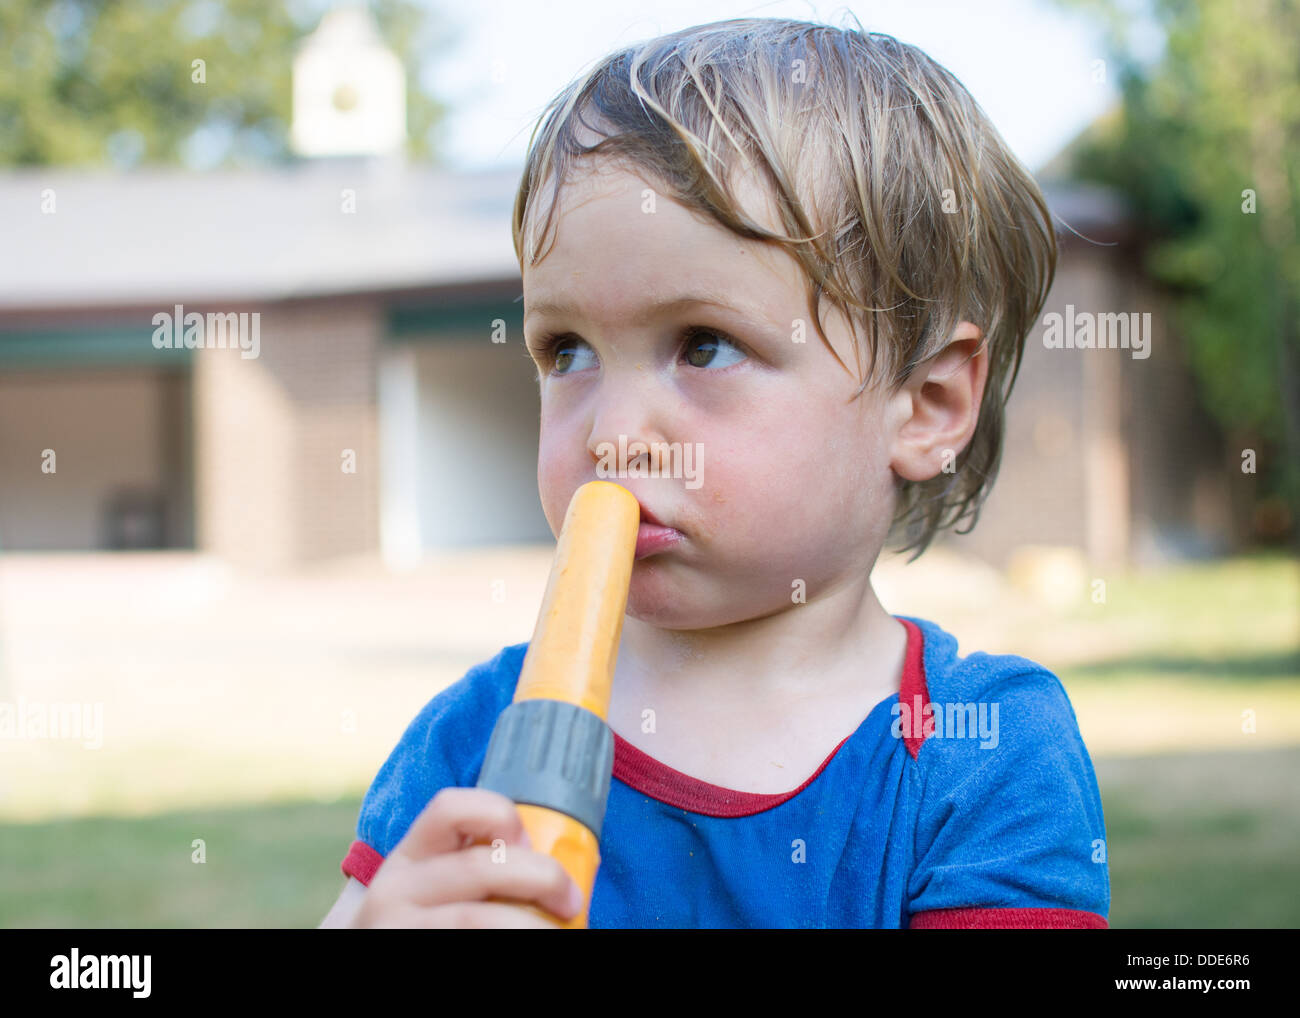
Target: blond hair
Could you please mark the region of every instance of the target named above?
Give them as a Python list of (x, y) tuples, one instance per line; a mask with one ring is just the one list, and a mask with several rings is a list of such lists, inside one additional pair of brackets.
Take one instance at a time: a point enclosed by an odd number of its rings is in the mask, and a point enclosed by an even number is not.
[[(513, 215), (513, 239), (522, 270), (545, 256), (538, 243), (550, 230), (561, 186), (580, 157), (593, 153), (615, 157), (661, 181), (673, 199), (744, 237), (778, 244), (799, 261), (809, 281), (809, 310), (824, 342), (819, 303), (824, 296), (865, 338), (870, 361), (858, 395), (882, 372), (892, 394), (921, 363), (941, 351), (963, 319), (981, 327), (990, 365), (975, 432), (951, 467), (925, 482), (900, 479), (891, 535), (902, 531), (902, 550), (919, 557), (939, 531), (970, 517), (969, 532), (996, 475), (1001, 455), (1006, 402), (1020, 366), (1024, 343), (1046, 299), (1055, 271), (1057, 244), (1049, 210), (1036, 183), (959, 81), (922, 51), (887, 35), (786, 19), (746, 18), (703, 25), (624, 48), (603, 59), (565, 88), (544, 110), (533, 132)], [(737, 201), (724, 153), (734, 150), (774, 196), (784, 234), (770, 231), (746, 215)], [(541, 224), (535, 213), (537, 190), (550, 180), (553, 191)], [(596, 131), (602, 140), (590, 147), (577, 141), (579, 125)]]

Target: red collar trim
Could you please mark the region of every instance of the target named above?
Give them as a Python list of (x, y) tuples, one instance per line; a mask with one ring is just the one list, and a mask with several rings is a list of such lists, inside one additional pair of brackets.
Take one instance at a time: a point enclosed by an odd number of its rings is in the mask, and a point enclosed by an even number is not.
[[(929, 696), (924, 667), (923, 637), (918, 626), (906, 619), (898, 619), (908, 629), (908, 641), (903, 674), (900, 686), (899, 703), (912, 711), (929, 703)], [(904, 735), (904, 744), (914, 760), (925, 738), (932, 734), (934, 725), (933, 716), (924, 717), (920, 735)]]
[[(708, 816), (731, 818), (751, 815), (771, 809), (796, 796), (819, 776), (851, 736), (841, 741), (811, 776), (795, 789), (782, 793), (755, 793), (733, 790), (697, 779), (664, 764), (645, 753), (614, 732), (615, 749), (613, 777), (639, 792), (666, 804)], [(922, 633), (915, 623), (899, 617), (907, 632), (907, 643), (898, 701), (910, 704), (915, 696), (920, 696), (922, 705), (929, 700), (924, 673)], [(922, 742), (933, 726), (930, 718), (922, 736), (903, 738), (909, 753), (915, 758)]]

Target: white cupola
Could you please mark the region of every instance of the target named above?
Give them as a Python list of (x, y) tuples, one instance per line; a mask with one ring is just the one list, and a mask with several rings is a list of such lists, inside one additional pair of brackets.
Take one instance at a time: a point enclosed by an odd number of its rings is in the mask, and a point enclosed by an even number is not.
[(297, 154), (308, 157), (341, 156), (391, 156), (402, 152), (406, 139), (406, 111), (404, 69), (397, 55), (384, 45), (371, 13), (363, 7), (345, 7), (328, 12), (315, 31), (305, 40), (293, 62), (293, 109), (290, 144)]

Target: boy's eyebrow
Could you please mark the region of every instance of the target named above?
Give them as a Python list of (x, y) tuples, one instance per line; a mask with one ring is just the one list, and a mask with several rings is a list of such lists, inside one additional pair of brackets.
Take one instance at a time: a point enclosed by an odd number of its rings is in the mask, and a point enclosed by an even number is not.
[[(661, 314), (692, 305), (709, 305), (749, 317), (762, 318), (756, 309), (729, 303), (718, 294), (708, 293), (692, 293), (650, 301), (638, 309), (640, 318), (647, 318), (655, 314)], [(563, 315), (577, 313), (578, 307), (566, 301), (545, 299), (530, 303), (524, 317), (525, 321), (534, 315), (545, 314)]]

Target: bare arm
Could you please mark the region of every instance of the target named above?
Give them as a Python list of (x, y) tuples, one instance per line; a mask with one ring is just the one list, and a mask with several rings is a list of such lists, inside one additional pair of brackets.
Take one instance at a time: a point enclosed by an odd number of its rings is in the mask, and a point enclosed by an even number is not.
[(317, 928), (347, 928), (357, 913), (366, 893), (366, 886), (354, 877), (349, 876), (340, 896)]

